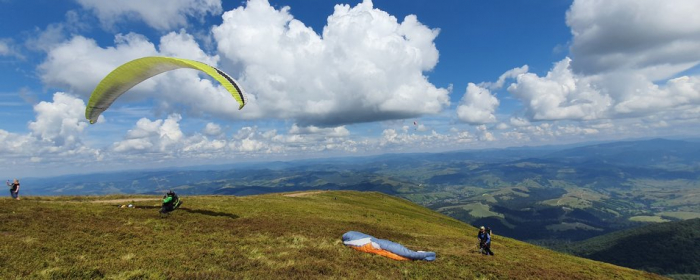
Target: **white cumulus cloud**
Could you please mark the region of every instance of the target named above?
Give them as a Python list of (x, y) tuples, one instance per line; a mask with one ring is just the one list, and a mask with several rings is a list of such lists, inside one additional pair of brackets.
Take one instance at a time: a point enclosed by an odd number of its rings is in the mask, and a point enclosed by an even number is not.
[(337, 5), (321, 35), (293, 17), (288, 6), (277, 10), (265, 0), (250, 0), (243, 6), (223, 14), (223, 24), (212, 28), (220, 54), (241, 69), (241, 82), (256, 99), (248, 105), (262, 116), (278, 118), (292, 118), (302, 125), (320, 125), (324, 126), (404, 118), (426, 114), (438, 113), (445, 106), (449, 105), (448, 89), (434, 87), (422, 72), (431, 70), (438, 62), (438, 52), (433, 41), (439, 32), (420, 23), (414, 15), (409, 15), (400, 22), (388, 13), (374, 8), (372, 2), (367, 0), (354, 7), (346, 5)]
[[(132, 33), (125, 35), (116, 35), (114, 47), (101, 48), (93, 39), (77, 36), (54, 46), (48, 51), (46, 60), (38, 66), (42, 81), (48, 85), (63, 87), (81, 95), (87, 97), (102, 79), (110, 72), (120, 65), (134, 59), (146, 56), (152, 56), (158, 53), (154, 45), (141, 35)], [(141, 88), (147, 87), (151, 89), (156, 85), (147, 81), (136, 87)]]
[[(27, 173), (26, 169), (33, 170), (49, 166), (56, 168), (66, 168), (66, 162), (77, 162), (82, 163), (99, 159), (97, 150), (85, 145), (83, 141), (84, 131), (88, 124), (84, 117), (85, 104), (82, 100), (66, 93), (59, 92), (54, 94), (52, 101), (43, 101), (33, 106), (36, 115), (35, 120), (28, 124), (30, 132), (25, 134), (13, 133), (0, 129), (0, 154), (7, 165), (7, 170), (14, 172)], [(33, 174), (39, 176), (44, 174)]]
[(331, 137), (344, 137), (350, 135), (350, 133), (345, 126), (334, 127), (322, 128), (314, 126), (301, 127), (295, 124), (289, 129), (289, 134), (316, 134)]
[(114, 143), (113, 148), (114, 152), (143, 151), (148, 151), (164, 153), (174, 153), (183, 143), (184, 135), (180, 129), (179, 122), (182, 116), (174, 114), (169, 116), (167, 119), (151, 121), (145, 118), (140, 119), (136, 124), (136, 127), (128, 132), (125, 140)]
[(467, 87), (466, 92), (457, 108), (457, 113), (460, 120), (470, 124), (483, 124), (496, 122), (495, 111), (500, 103), (498, 99), (490, 93), (488, 89), (476, 85), (470, 82)]
[(533, 120), (590, 119), (605, 117), (612, 102), (611, 98), (592, 85), (592, 80), (586, 77), (578, 76), (571, 71), (570, 65), (571, 59), (567, 58), (555, 64), (556, 65), (543, 78), (531, 73), (518, 74), (516, 78), (517, 82), (510, 85), (507, 90), (521, 100), (527, 109), (526, 114)]
[(201, 18), (208, 14), (220, 14), (222, 10), (221, 4), (221, 0), (151, 0), (147, 1), (135, 0), (109, 1), (91, 0), (76, 0), (85, 9), (93, 11), (104, 27), (111, 29), (117, 23), (128, 20), (140, 20), (155, 29), (164, 30), (186, 26), (188, 18)]
[[(569, 57), (555, 63), (551, 70), (542, 76), (529, 72), (527, 65), (504, 72), (495, 83), (479, 83), (481, 87), (497, 90), (509, 79), (516, 80), (507, 87), (507, 91), (523, 103), (524, 111), (514, 114), (524, 114), (528, 121), (574, 120), (578, 121), (643, 117), (674, 112), (678, 115), (686, 115), (685, 111), (700, 105), (700, 78), (696, 76), (679, 76), (681, 72), (700, 64), (700, 17), (695, 16), (700, 10), (700, 2), (691, 0), (681, 0), (670, 3), (646, 0), (624, 0), (611, 2), (595, 0), (576, 0), (567, 12), (566, 19), (573, 35)], [(461, 120), (484, 120), (474, 116), (466, 117), (466, 107), (460, 106), (457, 113)], [(461, 101), (465, 103), (476, 95), (467, 92)], [(488, 116), (489, 110), (473, 110), (469, 111)], [(490, 108), (487, 106), (474, 106), (478, 108)]]
[(210, 136), (218, 136), (222, 134), (222, 129), (220, 125), (213, 123), (209, 122), (211, 123), (207, 123), (203, 131), (204, 134)]
[(48, 102), (42, 101), (34, 106), (34, 110), (37, 114), (36, 121), (29, 123), (28, 127), (32, 131), (32, 135), (44, 142), (50, 143), (50, 145), (71, 148), (81, 144), (79, 137), (88, 124), (84, 117), (85, 104), (82, 100), (67, 94), (61, 92), (54, 94), (53, 102)]

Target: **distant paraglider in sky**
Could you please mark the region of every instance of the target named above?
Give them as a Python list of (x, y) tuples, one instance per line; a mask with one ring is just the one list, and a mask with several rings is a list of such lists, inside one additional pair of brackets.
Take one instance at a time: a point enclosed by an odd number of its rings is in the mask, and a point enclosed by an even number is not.
[(227, 74), (220, 70), (214, 67), (201, 62), (185, 59), (169, 57), (143, 57), (126, 63), (118, 67), (106, 76), (97, 86), (92, 93), (85, 111), (86, 118), (93, 124), (96, 122), (100, 114), (106, 110), (116, 99), (131, 88), (144, 81), (159, 74), (169, 71), (182, 68), (189, 68), (199, 70), (207, 74), (220, 83), (233, 97), (239, 104), (239, 110), (243, 108), (247, 101), (241, 88), (237, 82)]

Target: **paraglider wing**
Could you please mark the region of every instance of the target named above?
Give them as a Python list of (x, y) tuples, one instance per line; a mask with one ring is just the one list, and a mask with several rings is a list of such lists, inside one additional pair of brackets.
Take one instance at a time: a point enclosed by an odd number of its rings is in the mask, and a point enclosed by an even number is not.
[(435, 252), (415, 251), (411, 250), (398, 243), (393, 242), (388, 240), (380, 239), (374, 237), (360, 232), (350, 231), (342, 235), (343, 244), (359, 251), (381, 255), (396, 260), (418, 260), (433, 261), (437, 258)]
[(182, 68), (189, 68), (199, 70), (207, 74), (219, 82), (235, 99), (239, 104), (239, 110), (243, 108), (247, 101), (241, 88), (236, 81), (227, 74), (216, 68), (201, 62), (186, 59), (167, 57), (144, 57), (126, 63), (120, 66), (107, 75), (98, 85), (93, 91), (86, 108), (85, 115), (92, 125), (96, 122), (100, 114), (106, 110), (118, 97), (136, 85), (156, 75), (169, 71)]

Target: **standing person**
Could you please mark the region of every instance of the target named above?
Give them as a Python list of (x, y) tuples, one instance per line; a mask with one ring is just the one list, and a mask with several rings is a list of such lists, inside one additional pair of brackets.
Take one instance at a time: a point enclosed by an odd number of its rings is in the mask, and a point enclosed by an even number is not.
[(491, 230), (488, 226), (485, 230), (485, 235), (483, 249), (483, 254), (488, 255), (492, 255), (493, 257), (494, 253), (490, 250), (491, 244)]
[(15, 178), (12, 184), (10, 184), (9, 180), (5, 183), (10, 187), (10, 191), (11, 197), (17, 200), (21, 200), (20, 199), (18, 195), (20, 186), (19, 180)]
[(482, 253), (483, 253), (483, 249), (484, 241), (486, 236), (485, 231), (485, 227), (483, 226), (481, 226), (477, 235), (478, 241), (479, 252)]

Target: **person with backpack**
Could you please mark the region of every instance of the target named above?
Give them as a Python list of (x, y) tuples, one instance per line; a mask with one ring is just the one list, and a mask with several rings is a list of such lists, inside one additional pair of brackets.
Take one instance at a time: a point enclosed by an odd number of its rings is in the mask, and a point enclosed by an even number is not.
[(18, 195), (20, 186), (19, 180), (15, 178), (13, 182), (12, 185), (8, 179), (6, 183), (10, 188), (10, 193), (12, 198), (17, 200), (21, 200), (20, 199)]
[(483, 249), (482, 253), (486, 255), (490, 255), (492, 256), (495, 254), (490, 250), (492, 238), (492, 232), (490, 228), (491, 227), (486, 227), (484, 232), (485, 234), (483, 241), (484, 240), (482, 247)]
[(485, 227), (483, 226), (481, 226), (477, 235), (478, 243), (479, 253), (483, 253), (483, 244), (485, 237)]

